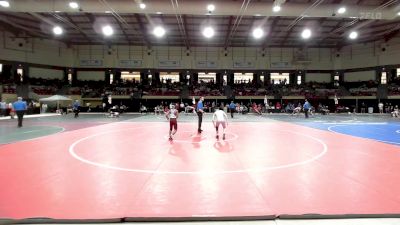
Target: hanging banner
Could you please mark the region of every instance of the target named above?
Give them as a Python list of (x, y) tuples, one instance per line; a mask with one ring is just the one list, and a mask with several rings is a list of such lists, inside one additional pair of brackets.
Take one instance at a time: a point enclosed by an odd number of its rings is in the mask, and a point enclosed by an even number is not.
[(233, 63), (233, 67), (236, 68), (254, 68), (254, 63), (250, 61), (245, 62), (243, 61), (234, 61)]
[(159, 63), (159, 67), (164, 68), (173, 68), (180, 67), (180, 61), (176, 60), (160, 60)]
[(275, 69), (286, 68), (291, 68), (292, 66), (290, 62), (271, 62), (270, 67), (271, 68)]
[(119, 60), (119, 66), (124, 68), (131, 67), (141, 67), (142, 65), (142, 60)]
[(217, 62), (215, 61), (197, 61), (196, 63), (196, 67), (199, 68), (217, 68)]
[(80, 66), (101, 66), (103, 65), (103, 61), (101, 60), (80, 60)]

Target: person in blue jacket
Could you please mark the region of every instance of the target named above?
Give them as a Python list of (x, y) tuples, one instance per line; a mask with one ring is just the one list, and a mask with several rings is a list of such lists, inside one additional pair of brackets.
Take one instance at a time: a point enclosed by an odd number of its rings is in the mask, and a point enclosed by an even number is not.
[(231, 114), (231, 118), (234, 118), (234, 114), (236, 110), (235, 111), (236, 107), (236, 106), (234, 102), (232, 100), (229, 106), (229, 109)]
[(202, 121), (204, 110), (204, 104), (203, 106), (204, 97), (200, 97), (200, 99), (197, 104), (196, 109), (196, 110), (198, 117), (198, 133), (201, 133), (202, 131), (201, 127), (202, 125)]
[(27, 104), (26, 102), (22, 100), (22, 97), (18, 97), (16, 102), (13, 103), (13, 107), (17, 115), (18, 119), (18, 127), (22, 127), (23, 117), (27, 109)]
[(73, 110), (75, 114), (74, 117), (75, 118), (79, 117), (80, 108), (80, 104), (78, 100), (75, 100), (74, 104), (73, 102)]
[(310, 109), (311, 109), (311, 105), (306, 98), (304, 105), (303, 106), (303, 107), (305, 115), (305, 118), (309, 118), (308, 114)]

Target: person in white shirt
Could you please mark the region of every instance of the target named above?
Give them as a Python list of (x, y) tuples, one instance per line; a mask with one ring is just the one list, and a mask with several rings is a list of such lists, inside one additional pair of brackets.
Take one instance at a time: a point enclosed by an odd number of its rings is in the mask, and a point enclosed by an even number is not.
[(378, 113), (383, 114), (383, 112), (384, 104), (381, 102), (380, 101), (378, 105), (379, 111), (380, 112)]
[(391, 112), (392, 116), (393, 117), (399, 117), (399, 109), (397, 105), (394, 107), (394, 109), (392, 113)]
[(335, 109), (335, 113), (337, 113), (337, 111), (339, 99), (335, 93), (334, 99)]
[(170, 122), (169, 139), (171, 142), (173, 139), (173, 135), (175, 135), (177, 131), (177, 119), (179, 114), (178, 110), (175, 109), (175, 105), (173, 104), (170, 105), (170, 110), (166, 113), (166, 117)]
[(213, 115), (213, 119), (212, 119), (214, 126), (216, 129), (216, 137), (218, 140), (219, 136), (219, 126), (221, 126), (222, 124), (223, 130), (223, 140), (225, 140), (225, 130), (228, 124), (228, 119), (226, 113), (224, 112), (222, 107), (218, 108)]
[(156, 107), (155, 105), (154, 111), (155, 115), (157, 115), (161, 112), (160, 111), (158, 104)]
[(299, 115), (302, 109), (302, 107), (300, 103), (299, 103), (297, 107), (293, 109), (293, 111), (292, 115)]

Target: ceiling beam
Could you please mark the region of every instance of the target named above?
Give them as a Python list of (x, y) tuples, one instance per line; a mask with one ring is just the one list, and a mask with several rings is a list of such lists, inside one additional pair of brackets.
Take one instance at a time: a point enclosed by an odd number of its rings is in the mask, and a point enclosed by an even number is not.
[(338, 29), (343, 26), (344, 23), (346, 22), (344, 18), (342, 20), (337, 22), (337, 25), (330, 30), (318, 43), (319, 44), (329, 37), (329, 33), (330, 34), (334, 31)]
[[(291, 48), (299, 48), (304, 46), (301, 44), (297, 44), (291, 43), (291, 44), (283, 46), (282, 46), (278, 44), (273, 44), (269, 45), (269, 47), (274, 48), (280, 48), (284, 47)], [(79, 45), (84, 45), (99, 44), (103, 44), (100, 42), (85, 42), (73, 41), (68, 44)], [(310, 44), (312, 45), (308, 45), (308, 47), (313, 48), (332, 48), (336, 46), (332, 45), (314, 45)], [(210, 43), (206, 46), (211, 47), (224, 47), (223, 43)], [(113, 43), (116, 45), (123, 45), (127, 44), (124, 42), (118, 41)], [(154, 43), (151, 45), (156, 46), (166, 46), (162, 43)], [(196, 45), (192, 45), (192, 47), (207, 47), (204, 45), (200, 45), (194, 44)], [(135, 46), (143, 46), (139, 43), (133, 43), (130, 45)], [(232, 47), (242, 47), (242, 43), (237, 45), (232, 45)], [(255, 44), (253, 45), (249, 45), (249, 47), (258, 47), (260, 46)]]
[[(398, 20), (396, 20), (394, 21), (382, 23), (377, 24), (369, 26), (371, 28), (375, 28), (385, 26), (392, 25), (396, 25), (400, 23), (400, 21)], [(380, 22), (382, 21), (376, 21), (376, 23)]]
[[(287, 32), (286, 36), (283, 39), (281, 43), (283, 45), (285, 45), (283, 44), (287, 42), (286, 41), (290, 36), (293, 32), (293, 28), (296, 26), (292, 26)], [(325, 18), (321, 18), (318, 22), (318, 27), (320, 28), (324, 27), (322, 25), (326, 20), (328, 18), (323, 17)]]
[(290, 28), (289, 29), (287, 32), (287, 33), (283, 39), (281, 43), (283, 45), (286, 41), (288, 37), (292, 34), (294, 26), (293, 26)]
[(94, 14), (86, 13), (85, 14), (89, 20), (92, 25), (95, 21), (95, 19), (93, 15)]
[[(13, 7), (6, 10), (15, 11), (54, 13), (55, 9), (65, 12), (70, 10), (67, 4), (64, 3), (67, 1), (43, 0), (38, 1), (28, 0), (19, 0), (17, 1), (13, 1)], [(196, 0), (186, 0), (184, 1), (180, 1), (179, 8), (181, 14), (202, 16), (204, 14), (203, 10), (198, 10), (204, 7), (204, 1)], [(275, 14), (269, 10), (273, 4), (273, 0), (261, 0), (259, 1), (252, 1), (251, 6), (242, 14), (245, 16), (251, 16), (262, 11), (267, 16), (274, 16)], [(135, 13), (144, 13), (139, 7), (131, 7), (133, 2), (139, 2), (139, 0), (113, 0), (108, 2), (118, 14)], [(156, 12), (160, 11), (168, 15), (175, 15), (175, 10), (170, 6), (170, 1), (160, 0), (153, 0), (151, 6), (151, 7), (146, 8), (146, 13), (154, 15)], [(227, 1), (215, 1), (220, 10), (213, 12), (213, 16), (222, 16), (227, 15), (231, 12), (235, 12), (241, 7), (243, 0), (239, 1), (231, 1), (226, 5)], [(311, 5), (305, 0), (291, 0), (290, 3), (284, 5), (286, 15), (293, 17), (299, 16), (298, 8), (305, 9)], [(99, 0), (81, 0), (82, 6), (85, 12), (100, 14), (109, 8), (107, 5), (99, 4)], [(309, 16), (312, 17), (320, 15), (323, 10), (332, 11), (328, 9), (333, 5), (328, 1), (324, 1), (328, 4), (323, 4), (316, 9), (309, 12)], [(371, 11), (373, 7), (364, 4), (362, 9), (354, 9), (356, 10)], [(377, 2), (381, 0), (369, 0), (369, 2)], [(382, 13), (390, 12), (389, 8)], [(334, 3), (341, 2), (340, 0), (335, 0)], [(351, 1), (342, 1), (347, 2), (351, 5)], [(312, 2), (317, 0), (308, 0)]]
[(398, 35), (400, 32), (400, 27), (398, 27), (397, 30), (394, 30), (383, 37), (385, 41), (385, 42), (389, 42), (389, 41), (397, 36), (398, 36)]
[(276, 17), (274, 17), (273, 21), (271, 23), (269, 35), (269, 37), (266, 37), (262, 45), (262, 49), (265, 49), (270, 38), (273, 38), (274, 33), (274, 29), (276, 25), (280, 19), (280, 17), (278, 16)]
[(124, 36), (128, 43), (130, 43), (130, 40), (121, 22), (117, 19), (117, 23)]
[(190, 49), (191, 44), (190, 41), (188, 33), (189, 29), (188, 30), (187, 15), (183, 15), (183, 23), (185, 35), (185, 40), (186, 48), (189, 49)]
[(12, 33), (16, 38), (19, 34), (20, 32), (21, 31), (15, 28), (16, 27), (11, 26), (7, 23), (0, 21), (0, 28), (4, 31), (6, 31)]
[[(255, 27), (254, 24), (254, 23), (256, 19), (255, 15), (254, 17), (253, 15), (251, 22), (250, 21), (249, 25), (244, 25), (247, 26), (250, 28), (251, 27)], [(244, 43), (244, 47), (246, 47), (250, 37), (251, 36), (253, 35), (247, 35), (246, 37), (246, 41)], [(252, 29), (251, 31), (250, 29), (249, 34), (252, 33)]]
[[(200, 25), (197, 23), (187, 23), (186, 25), (189, 31), (197, 31), (197, 27)], [(219, 30), (217, 31), (224, 31), (228, 29), (228, 24), (217, 24), (213, 26)], [(175, 23), (169, 23), (167, 22), (162, 24), (170, 27), (169, 31), (174, 31), (174, 30), (178, 31), (180, 29), (177, 27), (172, 27), (178, 25), (174, 22)], [(398, 24), (400, 22), (398, 21), (394, 22), (389, 22), (379, 25), (374, 25), (370, 27), (376, 27), (388, 25)], [(78, 22), (75, 24), (83, 26), (90, 25), (93, 23), (87, 22)], [(275, 28), (285, 28), (288, 26), (286, 25), (275, 25)], [(126, 25), (138, 25), (138, 23), (134, 22), (127, 22)], [(325, 28), (331, 28), (336, 27), (336, 25), (324, 25)], [(113, 26), (114, 25), (118, 26), (118, 25), (117, 21), (116, 23), (108, 23)], [(305, 27), (308, 25), (295, 25), (298, 27)], [(245, 25), (240, 25), (240, 27), (247, 26), (247, 25), (243, 24)], [(191, 26), (190, 28), (189, 30), (189, 26)]]
[[(85, 13), (85, 14), (88, 18), (91, 24), (95, 24), (96, 20), (95, 16), (91, 13)], [(97, 36), (94, 38), (98, 40), (96, 41), (99, 41), (105, 43), (108, 41), (102, 40)], [(86, 30), (84, 30), (78, 26), (76, 27), (78, 27), (83, 30), (81, 31), (87, 35), (87, 37), (88, 37), (87, 33), (84, 31)], [(92, 29), (90, 30), (93, 30), (93, 26)]]
[(9, 26), (13, 27), (18, 30), (18, 29), (21, 30), (25, 31), (25, 32), (33, 37), (38, 37), (47, 38), (45, 34), (44, 33), (40, 31), (32, 30), (32, 29), (22, 25), (20, 25), (8, 19), (8, 16), (1, 16), (0, 19), (3, 23), (4, 24), (8, 24), (8, 25), (4, 27), (9, 27)]
[(86, 38), (88, 42), (91, 42), (92, 41), (91, 38), (89, 38), (87, 34), (84, 32), (83, 31), (72, 19), (67, 13), (64, 13), (64, 14), (70, 24), (71, 23), (74, 27), (75, 25), (75, 29), (79, 31), (81, 35), (82, 35)]
[(150, 45), (151, 47), (147, 33), (147, 29), (145, 27), (139, 14), (135, 13), (134, 15), (139, 25), (140, 30), (142, 35), (143, 41), (149, 49)]
[[(23, 20), (21, 21), (26, 21), (34, 23), (40, 23), (40, 21), (33, 18), (30, 14), (20, 13), (11, 13), (1, 12), (0, 15), (2, 14), (6, 16), (12, 17), (14, 19)], [(22, 16), (22, 15), (26, 15), (27, 16)]]
[(229, 17), (228, 28), (225, 36), (224, 43), (224, 48), (227, 48), (229, 44), (229, 37), (232, 30), (233, 21), (234, 17), (232, 16)]

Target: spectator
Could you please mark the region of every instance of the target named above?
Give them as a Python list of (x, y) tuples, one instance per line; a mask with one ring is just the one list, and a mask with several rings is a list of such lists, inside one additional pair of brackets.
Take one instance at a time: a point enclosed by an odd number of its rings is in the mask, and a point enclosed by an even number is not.
[(380, 115), (381, 114), (383, 114), (384, 104), (381, 102), (379, 102), (378, 107)]

